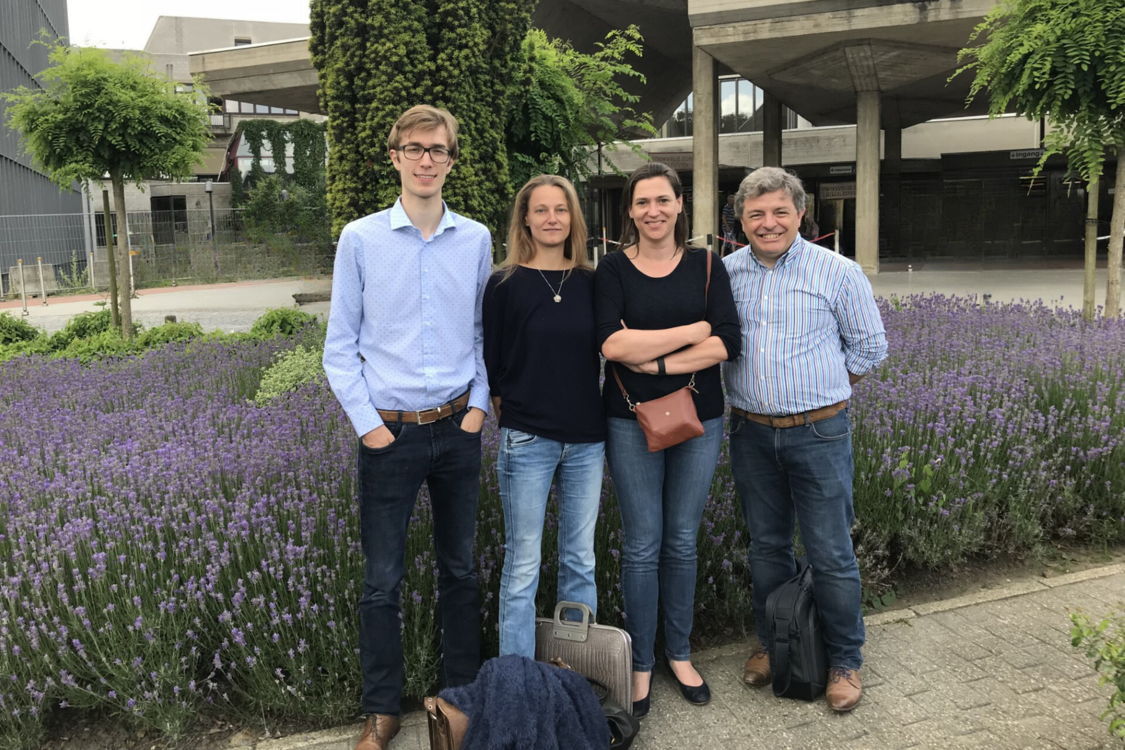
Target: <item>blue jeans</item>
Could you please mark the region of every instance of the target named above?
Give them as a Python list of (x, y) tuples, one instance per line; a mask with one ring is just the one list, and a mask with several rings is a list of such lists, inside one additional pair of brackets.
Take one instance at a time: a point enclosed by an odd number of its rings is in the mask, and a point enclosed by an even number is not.
[(497, 467), (505, 521), (505, 550), (499, 602), (500, 655), (516, 654), (535, 659), (535, 602), (539, 579), (544, 520), (549, 491), (556, 472), (558, 477), (558, 541), (559, 569), (557, 591), (558, 600), (584, 603), (595, 613), (597, 601), (595, 577), (594, 532), (598, 514), (604, 462), (604, 443), (565, 443), (504, 427), (501, 431)]
[(370, 449), (360, 443), (358, 461), (361, 545), (365, 556), (364, 586), (359, 605), (359, 647), (363, 681), (361, 704), (363, 713), (399, 714), (404, 675), (401, 629), (400, 595), (408, 525), (422, 482), (427, 483), (433, 515), (433, 535), (438, 571), (438, 601), (442, 639), (442, 675), (445, 685), (456, 686), (473, 682), (480, 664), (480, 597), (473, 554), (481, 456), (480, 433), (468, 433), (458, 427), (464, 412), (428, 425), (386, 423), (397, 439), (382, 449)]
[(662, 610), (666, 658), (673, 660), (690, 660), (697, 563), (697, 536), (721, 446), (722, 417), (704, 421), (705, 434), (664, 451), (649, 453), (641, 426), (633, 419), (608, 418), (607, 457), (620, 508), (624, 540), (621, 560), (626, 629), (632, 638), (633, 671), (646, 672), (654, 669), (654, 647), (659, 605)]
[(859, 669), (865, 633), (861, 612), (861, 590), (859, 570), (850, 535), (854, 519), (852, 496), (853, 465), (849, 419), (847, 409), (831, 418), (814, 423), (779, 429), (753, 422), (732, 413), (730, 427), (730, 451), (732, 472), (750, 535), (749, 558), (753, 586), (752, 597), (757, 633), (762, 646), (769, 646), (764, 604), (770, 592), (797, 572), (792, 545), (795, 519), (799, 523), (800, 535), (814, 574), (814, 593), (819, 611), (830, 666)]

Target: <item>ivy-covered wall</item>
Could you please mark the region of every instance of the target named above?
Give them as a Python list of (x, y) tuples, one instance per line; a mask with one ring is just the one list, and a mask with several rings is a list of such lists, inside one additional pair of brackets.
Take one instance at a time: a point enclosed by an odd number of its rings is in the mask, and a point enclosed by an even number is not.
[(460, 155), (442, 193), (450, 207), (488, 225), (496, 237), (501, 236), (511, 192), (505, 140), (510, 104), (518, 81), (524, 80), (521, 44), (530, 25), (533, 0), (312, 0), (310, 52), (319, 75), (321, 104), (328, 117), (329, 162), (327, 175), (328, 199), (334, 234), (347, 222), (390, 205), (399, 193), (398, 179), (386, 152), (386, 137), (396, 118), (412, 104), (427, 103), (449, 109), (460, 122)]

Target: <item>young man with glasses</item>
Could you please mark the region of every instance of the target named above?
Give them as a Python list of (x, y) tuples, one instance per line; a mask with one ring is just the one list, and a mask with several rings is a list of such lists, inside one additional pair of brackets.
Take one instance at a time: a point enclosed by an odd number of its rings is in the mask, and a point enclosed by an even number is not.
[(385, 750), (398, 731), (404, 669), (400, 627), (400, 598), (408, 524), (422, 483), (428, 484), (437, 565), (444, 683), (451, 686), (471, 683), (479, 666), (480, 608), (473, 550), (481, 454), (480, 435), (489, 397), (483, 354), (481, 300), (491, 269), (491, 236), (485, 226), (451, 212), (442, 201), (442, 186), (457, 157), (457, 121), (445, 110), (419, 104), (405, 112), (392, 127), (387, 144), (390, 158), (401, 178), (401, 195), (392, 207), (349, 223), (340, 234), (335, 261), (331, 306), (323, 363), (331, 386), (359, 437), (358, 486), (361, 545), (366, 559), (364, 587), (359, 606), (362, 712), (368, 716), (356, 750)]

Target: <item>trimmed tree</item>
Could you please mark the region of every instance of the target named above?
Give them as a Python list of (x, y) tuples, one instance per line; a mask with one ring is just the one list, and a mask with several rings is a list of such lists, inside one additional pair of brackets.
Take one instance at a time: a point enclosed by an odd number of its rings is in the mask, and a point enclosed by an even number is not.
[(210, 138), (207, 107), (195, 98), (199, 95), (176, 93), (174, 83), (151, 72), (148, 59), (130, 54), (115, 62), (103, 49), (73, 48), (60, 43), (49, 43), (51, 65), (38, 76), (43, 89), (22, 87), (1, 96), (8, 102), (8, 125), (23, 136), (23, 144), (39, 167), (56, 182), (66, 187), (75, 181), (102, 181), (107, 174), (113, 189), (118, 227), (116, 252), (121, 333), (126, 339), (133, 336), (131, 313), (124, 185), (127, 180), (139, 184), (148, 177), (175, 178), (189, 177)]
[[(1049, 118), (1052, 128), (1045, 140), (1045, 152), (1038, 169), (1051, 154), (1064, 153), (1071, 167), (1095, 193), (1108, 150), (1116, 152), (1116, 179), (1108, 254), (1108, 273), (1105, 313), (1109, 318), (1119, 316), (1123, 237), (1125, 233), (1125, 3), (1102, 0), (1004, 0), (978, 25), (959, 58), (967, 62), (956, 74), (971, 71), (975, 76), (969, 93), (970, 100), (985, 92), (989, 98), (989, 113), (995, 116), (1012, 110), (1030, 118)], [(1088, 317), (1093, 315), (1092, 288), (1086, 301)], [(1087, 265), (1094, 261), (1088, 252)]]
[(335, 234), (351, 220), (388, 206), (398, 195), (398, 181), (386, 151), (386, 136), (397, 117), (412, 104), (429, 103), (449, 109), (460, 121), (460, 156), (443, 196), (453, 208), (487, 224), (495, 234), (504, 223), (510, 187), (505, 139), (514, 81), (522, 79), (521, 43), (529, 27), (534, 0), (312, 0), (310, 53), (319, 76), (322, 108), (329, 117), (328, 201)]

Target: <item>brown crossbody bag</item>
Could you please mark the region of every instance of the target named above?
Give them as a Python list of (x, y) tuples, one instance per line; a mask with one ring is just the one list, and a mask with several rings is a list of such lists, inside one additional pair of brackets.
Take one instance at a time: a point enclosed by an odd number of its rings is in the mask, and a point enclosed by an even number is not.
[[(626, 391), (615, 365), (613, 372), (616, 382), (629, 409), (635, 414), (637, 421), (645, 435), (649, 452), (658, 452), (704, 434), (704, 428), (698, 417), (692, 393), (698, 393), (695, 387), (695, 373), (693, 372), (688, 384), (664, 396), (644, 402), (633, 402)], [(708, 296), (713, 254), (707, 249), (706, 265), (705, 304)]]

